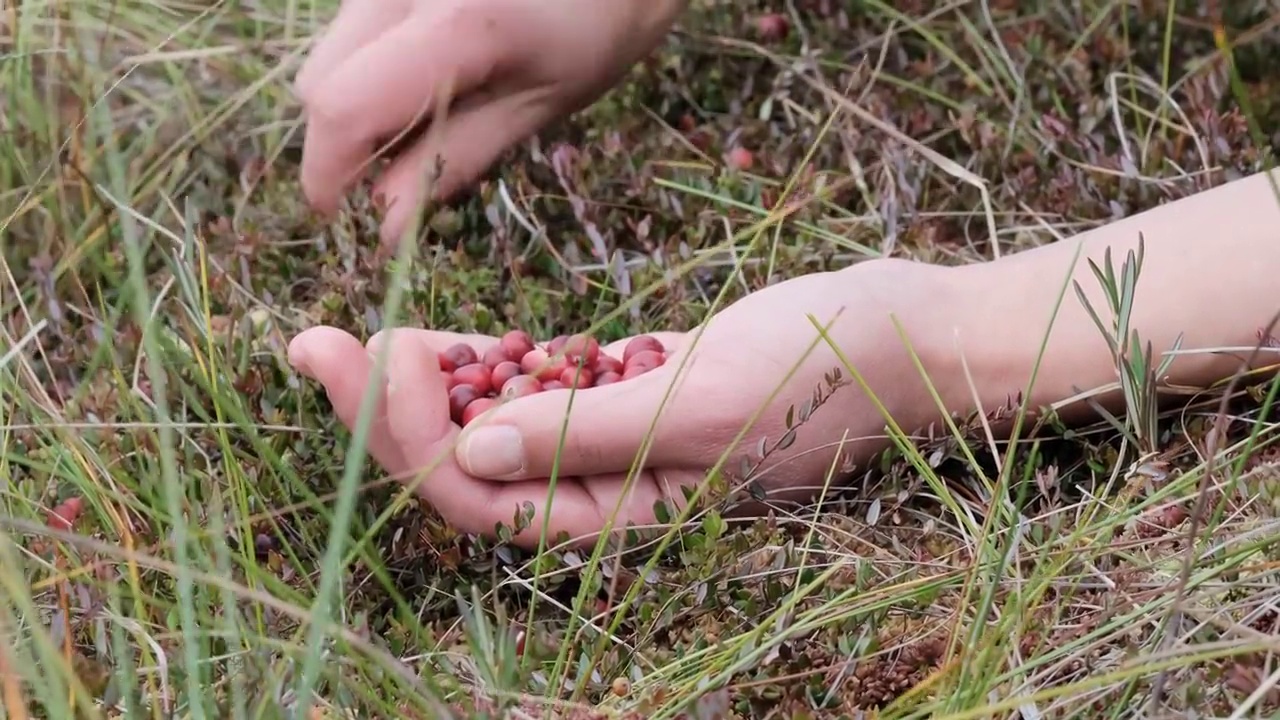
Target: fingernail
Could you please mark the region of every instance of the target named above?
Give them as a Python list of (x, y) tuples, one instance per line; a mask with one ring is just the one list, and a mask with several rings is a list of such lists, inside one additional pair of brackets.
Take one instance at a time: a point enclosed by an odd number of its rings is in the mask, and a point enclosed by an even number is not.
[(517, 429), (510, 426), (497, 425), (477, 428), (463, 437), (460, 444), (460, 461), (467, 473), (480, 477), (495, 479), (503, 479), (517, 475), (524, 470), (524, 461), (522, 437)]

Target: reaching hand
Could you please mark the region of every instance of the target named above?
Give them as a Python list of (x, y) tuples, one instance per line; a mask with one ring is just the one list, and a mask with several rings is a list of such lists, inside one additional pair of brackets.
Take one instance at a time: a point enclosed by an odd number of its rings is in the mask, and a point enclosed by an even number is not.
[(443, 127), (416, 138), (394, 156), (375, 182), (375, 195), (387, 209), (382, 228), (383, 241), (395, 242), (403, 234), (422, 193), (426, 174), (441, 160), (441, 173), (431, 195), (445, 199), (483, 174), (503, 151), (557, 118), (590, 104), (661, 41), (686, 3), (680, 0), (344, 0), (334, 21), (298, 74), (295, 85), (308, 117), (301, 181), (308, 200), (322, 213), (334, 213), (343, 195), (364, 176), (378, 150), (438, 111), (437, 102), (449, 102)]
[[(933, 339), (945, 336), (944, 328), (931, 321), (940, 284), (934, 274), (917, 283), (923, 266), (881, 259), (838, 272), (804, 276), (755, 293), (715, 315), (701, 332), (658, 335), (671, 354), (665, 364), (639, 377), (589, 389), (545, 391), (503, 403), (463, 429), (453, 422), (436, 354), (463, 340), (482, 354), (497, 338), (421, 330), (397, 330), (376, 335), (369, 350), (341, 330), (321, 326), (302, 333), (290, 345), (290, 361), (302, 372), (323, 385), (341, 421), (353, 428), (381, 344), (389, 341), (387, 373), (372, 427), (369, 452), (389, 473), (405, 478), (426, 469), (417, 491), (459, 530), (490, 535), (495, 523), (509, 523), (526, 501), (536, 508), (533, 525), (515, 538), (522, 545), (536, 545), (543, 522), (550, 538), (562, 531), (581, 542), (593, 542), (610, 517), (614, 528), (654, 522), (653, 506), (661, 498), (683, 506), (681, 486), (696, 487), (747, 425), (734, 457), (756, 446), (761, 436), (777, 440), (787, 433), (787, 408), (801, 406), (841, 362), (828, 344), (820, 338), (809, 316), (825, 327), (879, 399), (909, 431), (936, 413), (888, 314), (897, 313), (928, 368), (938, 356)], [(766, 460), (761, 485), (779, 496), (810, 496), (820, 488), (839, 451), (855, 462), (884, 447), (883, 418), (856, 383), (839, 390), (800, 425), (791, 444)], [(629, 469), (647, 443), (644, 468), (624, 498)], [(543, 514), (552, 470), (559, 476), (549, 517)], [(625, 341), (603, 348), (618, 357)]]

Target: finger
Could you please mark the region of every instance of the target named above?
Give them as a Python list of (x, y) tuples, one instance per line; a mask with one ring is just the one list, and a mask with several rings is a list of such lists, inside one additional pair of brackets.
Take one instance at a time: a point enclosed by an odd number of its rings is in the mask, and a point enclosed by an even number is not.
[(316, 90), (347, 57), (376, 39), (409, 16), (412, 5), (411, 0), (344, 0), (336, 15), (313, 48), (295, 78), (295, 91), (305, 104), (312, 97)]
[[(339, 420), (353, 432), (358, 424), (360, 411), (369, 382), (372, 378), (373, 364), (365, 349), (355, 337), (335, 328), (322, 326), (306, 330), (291, 341), (288, 350), (289, 363), (300, 372), (322, 385)], [(368, 437), (367, 451), (387, 472), (394, 475), (406, 471), (405, 459), (390, 433), (386, 415), (387, 409), (384, 393), (379, 388)]]
[[(443, 403), (422, 402), (422, 398), (440, 394), (443, 389), (430, 349), (415, 349), (410, 341), (388, 347), (387, 373), (391, 390), (378, 404), (376, 424), (371, 435), (370, 452), (391, 473), (413, 480), (412, 471), (430, 469), (430, 478), (415, 487), (419, 495), (438, 508), (455, 527), (466, 532), (491, 536), (496, 523), (512, 524), (516, 512), (531, 503), (536, 511), (531, 525), (513, 538), (517, 545), (532, 548), (539, 542), (549, 484), (542, 480), (498, 484), (469, 477), (455, 463), (449, 451), (458, 433), (441, 410)], [(570, 480), (560, 483), (552, 502), (548, 538), (564, 532), (580, 546), (594, 542), (608, 518), (619, 532), (631, 523), (648, 524), (655, 522), (653, 507), (658, 499), (672, 500), (678, 508), (683, 501), (678, 485), (691, 486), (700, 480), (699, 473), (675, 471), (644, 474), (629, 484), (625, 474), (596, 477), (585, 484)], [(321, 327), (304, 332), (289, 345), (289, 360), (299, 371), (322, 382), (330, 391), (336, 413), (350, 428), (355, 426), (365, 385), (352, 379), (372, 377), (373, 361), (352, 336), (333, 328)], [(380, 352), (392, 333), (381, 333), (382, 337), (371, 344)], [(402, 334), (400, 340), (424, 339), (424, 332)]]
[(619, 501), (624, 500), (621, 519), (645, 522), (652, 521), (652, 505), (663, 492), (650, 476), (637, 483), (624, 495), (625, 477), (619, 476), (592, 481), (598, 497), (581, 484), (568, 480), (557, 485), (549, 516), (545, 512), (548, 481), (540, 479), (514, 483), (495, 483), (468, 476), (454, 460), (452, 450), (458, 433), (442, 404), (422, 400), (444, 391), (432, 350), (418, 333), (392, 331), (389, 335), (388, 364), (388, 414), (391, 432), (405, 453), (407, 466), (426, 478), (411, 478), (419, 495), (436, 507), (451, 524), (467, 532), (491, 535), (497, 522), (511, 526), (525, 504), (534, 505), (533, 525), (515, 538), (518, 544), (529, 546), (536, 545), (544, 519), (549, 519), (547, 529), (549, 537), (564, 531), (573, 538), (599, 532)]
[(489, 15), (467, 12), (451, 3), (444, 11), (419, 10), (343, 60), (313, 94), (308, 105), (308, 126), (301, 172), (303, 189), (309, 201), (322, 212), (334, 212), (342, 195), (363, 176), (379, 142), (411, 126), (437, 109), (435, 104), (442, 99), (451, 101), (482, 85), (502, 53), (497, 34), (484, 24)]
[[(418, 336), (437, 353), (443, 352), (451, 347), (460, 344), (468, 345), (476, 352), (477, 356), (481, 356), (491, 347), (498, 344), (499, 339), (493, 336), (471, 333), (463, 333), (411, 328), (398, 328), (395, 332), (411, 333)], [(376, 332), (365, 345), (375, 357), (387, 335), (392, 330), (384, 330)]]
[(375, 191), (384, 195), (388, 208), (380, 232), (383, 243), (396, 245), (420, 209), (427, 178), (435, 178), (429, 194), (432, 199), (447, 200), (484, 174), (502, 153), (537, 130), (552, 116), (532, 93), (516, 93), (481, 102), (475, 97), (468, 98), (465, 108), (450, 113), (443, 128), (419, 138), (385, 170), (375, 185)]
[(711, 456), (726, 437), (723, 429), (732, 417), (732, 398), (718, 397), (682, 382), (667, 396), (675, 377), (674, 366), (667, 365), (628, 381), (574, 391), (566, 389), (543, 392), (506, 402), (465, 428), (456, 454), (462, 467), (470, 474), (496, 480), (516, 480), (549, 476), (555, 468), (562, 476), (589, 475), (629, 471), (641, 450), (645, 450), (645, 466), (690, 467)]
[[(673, 519), (688, 505), (681, 487), (695, 488), (703, 479), (704, 473), (691, 470), (672, 469), (643, 471), (628, 483), (628, 473), (614, 473), (560, 481), (553, 503), (553, 524), (548, 533), (550, 539), (563, 530), (577, 546), (593, 544), (601, 535), (607, 523), (612, 534), (625, 532), (628, 527), (661, 525), (655, 513), (655, 505), (660, 501), (667, 505)], [(565, 518), (556, 515), (556, 503), (561, 502), (561, 487), (570, 488), (570, 492), (581, 492), (588, 496), (595, 511), (589, 516)], [(502, 489), (520, 486), (534, 481), (498, 484)], [(536, 542), (538, 534), (529, 532), (531, 540)], [(545, 503), (545, 499), (540, 499), (535, 506)]]

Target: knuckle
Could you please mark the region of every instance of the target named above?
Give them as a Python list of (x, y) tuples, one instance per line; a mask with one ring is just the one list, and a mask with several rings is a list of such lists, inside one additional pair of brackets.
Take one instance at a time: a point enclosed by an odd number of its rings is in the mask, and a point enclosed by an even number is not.
[(604, 453), (599, 441), (600, 434), (582, 413), (572, 411), (562, 405), (559, 409), (540, 414), (547, 419), (546, 430), (546, 467), (538, 470), (549, 472), (558, 459), (563, 474), (565, 464), (576, 465), (594, 465), (603, 457)]
[(581, 464), (592, 467), (599, 467), (606, 460), (604, 450), (600, 443), (594, 440), (599, 436), (593, 429), (580, 426), (568, 434), (564, 442), (564, 455)]

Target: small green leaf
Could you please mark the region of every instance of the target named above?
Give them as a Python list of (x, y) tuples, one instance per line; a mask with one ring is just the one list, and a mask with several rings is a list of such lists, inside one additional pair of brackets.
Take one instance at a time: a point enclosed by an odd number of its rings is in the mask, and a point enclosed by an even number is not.
[(714, 540), (720, 538), (723, 534), (726, 528), (726, 524), (719, 514), (714, 511), (709, 511), (702, 521), (702, 527), (704, 532), (708, 538)]

